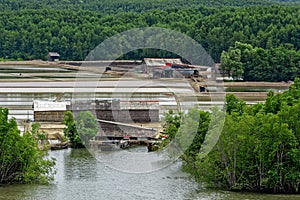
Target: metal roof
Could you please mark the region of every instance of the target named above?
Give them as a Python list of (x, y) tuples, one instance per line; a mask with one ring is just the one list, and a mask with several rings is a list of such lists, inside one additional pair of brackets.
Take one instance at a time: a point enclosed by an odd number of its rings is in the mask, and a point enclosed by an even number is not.
[(152, 67), (159, 66), (165, 66), (166, 63), (179, 64), (183, 64), (180, 58), (174, 58), (176, 59), (170, 58), (144, 58), (144, 61), (147, 66), (154, 66)]
[(52, 57), (59, 57), (60, 55), (56, 52), (49, 52), (48, 55)]

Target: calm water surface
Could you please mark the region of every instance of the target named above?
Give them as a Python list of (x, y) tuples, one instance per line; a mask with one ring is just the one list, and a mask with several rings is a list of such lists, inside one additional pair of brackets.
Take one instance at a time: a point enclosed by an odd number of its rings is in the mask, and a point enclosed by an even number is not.
[(150, 173), (135, 174), (122, 172), (111, 168), (93, 156), (87, 151), (82, 149), (78, 150), (70, 149), (66, 150), (50, 152), (50, 156), (57, 158), (57, 173), (53, 184), (49, 185), (15, 185), (0, 187), (0, 199), (22, 200), (25, 199), (56, 199), (60, 200), (91, 199), (146, 199), (190, 199), (213, 200), (223, 199), (234, 200), (242, 199), (257, 200), (277, 200), (282, 199), (293, 200), (300, 199), (300, 196), (290, 195), (270, 195), (260, 194), (238, 193), (229, 192), (217, 190), (210, 190), (190, 179), (189, 176), (181, 171), (181, 163), (177, 162), (166, 168)]

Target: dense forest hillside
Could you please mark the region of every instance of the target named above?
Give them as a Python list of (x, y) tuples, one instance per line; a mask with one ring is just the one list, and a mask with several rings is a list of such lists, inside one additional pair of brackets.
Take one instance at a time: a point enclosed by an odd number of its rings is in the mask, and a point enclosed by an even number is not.
[(202, 6), (238, 6), (261, 5), (268, 5), (275, 4), (281, 1), (269, 0), (226, 0), (227, 1), (219, 0), (207, 0), (209, 1), (201, 0), (153, 0), (149, 1), (133, 0), (115, 0), (113, 1), (107, 0), (49, 0), (1, 0), (1, 7), (5, 9), (11, 9), (15, 10), (27, 8), (37, 9), (38, 8), (47, 8), (70, 9), (85, 9), (89, 10), (110, 12), (114, 13), (116, 12), (125, 11), (142, 12), (142, 11), (172, 8), (176, 8), (180, 9), (185, 8), (190, 8)]
[[(251, 45), (255, 48), (269, 49), (276, 48), (282, 48), (294, 51), (299, 56), (300, 40), (300, 6), (290, 6), (272, 1), (238, 1), (234, 0), (222, 1), (213, 1), (181, 0), (177, 1), (169, 0), (165, 1), (157, 0), (147, 1), (129, 0), (125, 2), (120, 0), (112, 1), (80, 0), (59, 1), (35, 0), (21, 1), (13, 0), (2, 0), (0, 7), (0, 52), (0, 59), (45, 59), (47, 52), (52, 51), (59, 52), (62, 60), (83, 60), (89, 52), (104, 40), (118, 33), (135, 28), (146, 27), (163, 27), (181, 32), (193, 38), (204, 47), (216, 62), (220, 62), (222, 52), (234, 46), (236, 42), (240, 42)], [(127, 59), (141, 59), (146, 53), (134, 54), (123, 57)], [(294, 65), (298, 70), (294, 71), (292, 76), (299, 73), (299, 64), (297, 58)], [(159, 52), (157, 56), (165, 56)], [(256, 78), (250, 80), (262, 80)]]

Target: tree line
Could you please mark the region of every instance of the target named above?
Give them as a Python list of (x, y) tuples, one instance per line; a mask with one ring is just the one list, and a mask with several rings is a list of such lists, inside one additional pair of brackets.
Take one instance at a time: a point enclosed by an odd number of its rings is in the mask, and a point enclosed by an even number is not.
[(260, 47), (254, 47), (250, 44), (246, 44), (238, 42), (236, 42), (234, 46), (230, 47), (228, 51), (223, 51), (221, 57), (221, 69), (224, 77), (225, 76), (231, 77), (236, 80), (253, 81), (272, 81), (270, 82), (289, 81), (294, 80), (295, 78), (300, 76), (300, 51), (295, 50), (289, 45), (282, 45), (276, 48), (264, 49)]
[[(299, 64), (298, 60), (300, 44), (300, 12), (299, 5), (282, 4), (275, 1), (237, 1), (233, 0), (223, 1), (175, 1), (171, 0), (165, 1), (156, 0), (151, 2), (131, 0), (125, 1), (99, 1), (91, 0), (83, 2), (79, 0), (51, 1), (41, 0), (19, 1), (12, 1), (2, 0), (0, 7), (0, 60), (12, 59), (17, 60), (45, 59), (48, 52), (58, 52), (63, 60), (84, 60), (89, 53), (98, 45), (106, 39), (118, 33), (135, 28), (148, 27), (160, 27), (174, 30), (186, 34), (201, 44), (217, 63), (221, 61), (223, 56), (225, 73), (239, 79), (250, 81), (285, 81), (290, 80), (299, 75)], [(145, 57), (172, 57), (176, 56), (169, 52), (145, 49), (133, 51), (125, 55), (120, 55), (119, 59), (141, 59)], [(252, 52), (245, 53), (240, 46), (236, 46), (236, 42), (251, 45), (242, 47)]]
[(135, 0), (113, 0), (115, 1), (103, 0), (101, 1), (95, 0), (33, 0), (1, 0), (1, 9), (15, 10), (31, 8), (30, 9), (50, 8), (61, 9), (72, 9), (76, 10), (80, 9), (98, 11), (110, 13), (121, 12), (142, 12), (150, 10), (163, 10), (167, 8), (176, 8), (178, 9), (194, 7), (198, 7), (203, 5), (208, 6), (222, 7), (223, 6), (242, 6), (265, 5), (274, 5), (291, 4), (291, 2), (271, 0), (262, 0), (258, 1), (254, 0), (224, 0), (226, 1), (218, 0), (211, 0), (207, 1), (203, 0), (164, 0), (166, 1), (158, 0), (145, 1)]
[[(45, 8), (37, 9), (33, 9), (5, 10), (0, 13), (0, 57), (4, 58), (19, 59), (44, 59), (48, 51), (56, 51), (60, 53), (63, 60), (81, 60), (85, 58), (89, 52), (106, 39), (118, 33), (135, 28), (153, 26), (167, 28), (181, 32), (193, 38), (203, 46), (213, 58), (216, 62), (220, 62), (222, 50), (227, 50), (237, 41), (249, 44), (266, 49), (275, 48), (285, 44), (289, 45), (292, 49), (299, 50), (300, 46), (299, 17), (299, 6), (263, 6), (241, 7), (204, 7), (202, 6), (197, 8), (153, 10), (142, 12), (121, 12), (109, 13), (86, 10), (60, 9)], [(134, 55), (135, 59), (141, 55)]]
[(224, 113), (215, 109), (210, 113), (199, 110), (193, 110), (186, 114), (176, 115), (169, 113), (166, 118), (166, 131), (172, 139), (178, 131), (180, 127), (185, 125), (180, 122), (180, 118), (190, 118), (198, 112), (199, 127), (192, 144), (184, 153), (182, 157), (185, 170), (193, 175), (197, 180), (205, 182), (208, 186), (238, 191), (249, 191), (275, 193), (299, 193), (300, 189), (300, 165), (299, 161), (300, 157), (300, 129), (299, 124), (300, 100), (300, 79), (296, 78), (294, 84), (290, 86), (289, 90), (283, 93), (275, 94), (271, 90), (265, 102), (250, 106), (246, 105), (244, 101), (239, 100), (233, 95), (227, 95), (224, 110), (226, 114), (223, 127), (220, 136), (210, 152), (205, 156), (203, 156), (203, 146), (206, 142), (205, 138), (210, 138), (215, 136), (213, 130), (216, 125), (212, 120), (221, 120)]

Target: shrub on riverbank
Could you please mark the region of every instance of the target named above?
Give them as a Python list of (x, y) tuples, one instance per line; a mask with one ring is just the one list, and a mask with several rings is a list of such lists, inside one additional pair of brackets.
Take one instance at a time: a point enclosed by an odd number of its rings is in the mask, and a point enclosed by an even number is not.
[(72, 112), (70, 111), (65, 112), (64, 123), (66, 125), (66, 129), (64, 131), (65, 137), (66, 135), (69, 139), (73, 148), (83, 148), (87, 145), (89, 144), (89, 140), (95, 136), (98, 132), (98, 125), (93, 114), (89, 111), (79, 112), (75, 119), (74, 116)]
[[(265, 103), (252, 106), (246, 106), (244, 102), (238, 100), (234, 95), (227, 95), (225, 109), (227, 113), (223, 129), (219, 139), (217, 143), (209, 154), (205, 157), (200, 157), (200, 154), (189, 155), (187, 150), (184, 156), (185, 166), (186, 171), (190, 172), (197, 180), (206, 182), (209, 186), (238, 191), (249, 191), (275, 193), (300, 193), (300, 125), (299, 121), (300, 111), (300, 79), (296, 79), (294, 84), (290, 86), (290, 89), (282, 94), (275, 95), (271, 91)], [(209, 138), (209, 131), (205, 136)]]
[(25, 133), (21, 136), (16, 123), (15, 119), (8, 120), (8, 109), (0, 108), (0, 184), (7, 184), (15, 182), (28, 183), (34, 182), (43, 183), (47, 183), (53, 179), (53, 167), (55, 163), (53, 160), (47, 160), (43, 157), (48, 153), (39, 149), (34, 133), (29, 132)]

